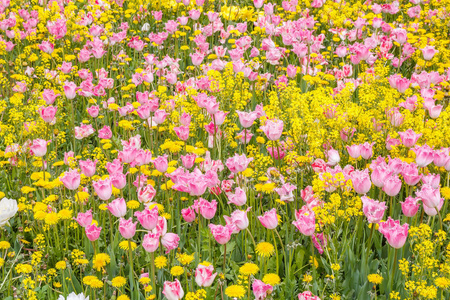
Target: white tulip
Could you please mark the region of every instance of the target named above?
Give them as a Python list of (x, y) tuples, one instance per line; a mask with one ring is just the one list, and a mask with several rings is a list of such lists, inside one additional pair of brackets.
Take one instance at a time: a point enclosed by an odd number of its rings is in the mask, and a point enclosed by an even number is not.
[(12, 199), (4, 198), (0, 201), (0, 228), (4, 226), (17, 212), (18, 210), (17, 201)]
[(73, 292), (66, 297), (68, 298), (64, 298), (61, 294), (57, 300), (89, 300), (89, 296), (85, 297), (83, 293), (78, 294), (78, 295)]

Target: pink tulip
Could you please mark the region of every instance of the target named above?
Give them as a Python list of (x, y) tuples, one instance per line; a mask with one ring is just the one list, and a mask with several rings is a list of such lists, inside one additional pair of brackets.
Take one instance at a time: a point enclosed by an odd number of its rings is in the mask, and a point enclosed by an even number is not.
[(42, 96), (47, 105), (52, 105), (55, 101), (58, 96), (60, 96), (60, 94), (55, 94), (53, 90), (48, 89), (44, 89)]
[(237, 187), (234, 194), (231, 193), (227, 194), (227, 195), (229, 199), (228, 204), (234, 204), (238, 206), (240, 206), (244, 205), (247, 201), (247, 199), (245, 191), (238, 187)]
[(137, 150), (135, 158), (134, 157), (134, 162), (139, 166), (145, 165), (149, 164), (152, 160), (152, 154), (150, 150), (146, 150), (141, 149)]
[(188, 140), (189, 136), (189, 130), (190, 130), (189, 126), (180, 126), (178, 127), (174, 127), (174, 130), (176, 134), (179, 139), (184, 141)]
[(196, 154), (188, 154), (183, 156), (181, 156), (181, 158), (183, 165), (186, 169), (191, 169), (194, 165), (196, 157), (197, 158)]
[(87, 177), (91, 177), (95, 174), (96, 170), (96, 166), (97, 160), (93, 161), (89, 160), (84, 161), (80, 160), (79, 162), (80, 170), (81, 168), (81, 173), (85, 175)]
[(229, 225), (225, 226), (212, 224), (209, 224), (209, 229), (210, 227), (211, 232), (215, 239), (219, 244), (225, 244), (230, 240), (232, 232), (232, 230)]
[(86, 235), (91, 242), (95, 241), (99, 238), (102, 228), (103, 227), (97, 227), (96, 224), (92, 224), (85, 227), (85, 231)]
[(315, 216), (314, 212), (310, 210), (307, 206), (304, 206), (299, 210), (295, 213), (296, 221), (291, 222), (300, 232), (306, 236), (311, 236), (314, 234), (315, 230)]
[(406, 198), (404, 202), (400, 202), (401, 204), (403, 214), (407, 217), (414, 217), (416, 214), (420, 206), (418, 203), (421, 200), (418, 198), (414, 198), (410, 196)]
[(132, 163), (137, 155), (138, 149), (132, 146), (124, 146), (122, 151), (119, 151), (118, 154), (118, 159), (122, 161), (124, 163)]
[(161, 239), (161, 243), (166, 249), (166, 253), (169, 253), (171, 249), (172, 250), (177, 248), (180, 240), (180, 238), (177, 234), (173, 233), (165, 233)]
[(251, 112), (249, 113), (241, 111), (236, 111), (238, 115), (241, 126), (245, 128), (248, 128), (252, 126), (254, 121), (258, 118), (258, 116), (256, 112)]
[(145, 233), (143, 240), (142, 245), (145, 250), (146, 251), (152, 253), (156, 251), (158, 249), (159, 245), (159, 235), (158, 233), (154, 233), (150, 232), (146, 234)]
[(445, 148), (443, 149), (434, 151), (434, 157), (433, 161), (436, 166), (439, 167), (444, 167), (448, 162), (450, 165), (450, 160), (449, 149), (445, 149)]
[(253, 158), (247, 158), (245, 154), (239, 155), (237, 153), (232, 157), (228, 158), (226, 162), (226, 166), (230, 169), (230, 171), (236, 174), (243, 171), (247, 169), (248, 165), (252, 160), (253, 162)]
[(124, 198), (117, 198), (108, 204), (106, 207), (110, 212), (110, 213), (116, 217), (121, 218), (125, 216), (127, 212), (127, 207)]
[(413, 150), (415, 152), (416, 156), (416, 162), (418, 167), (425, 167), (432, 162), (433, 162), (434, 156), (434, 152), (429, 146), (425, 144), (425, 145), (418, 147), (417, 144)]
[(114, 162), (107, 162), (106, 164), (106, 168), (109, 174), (111, 175), (117, 173), (123, 173), (123, 166), (120, 160), (116, 159), (112, 161)]
[(425, 205), (423, 205), (424, 212), (429, 216), (434, 216), (438, 214), (438, 211), (440, 211), (442, 207), (444, 202), (444, 198), (441, 198), (437, 207), (433, 208), (429, 207)]
[(404, 145), (409, 148), (413, 147), (421, 136), (423, 135), (421, 134), (417, 134), (411, 129), (406, 130), (408, 131), (403, 132), (399, 132), (400, 137), (403, 144)]
[(213, 273), (214, 269), (213, 265), (205, 266), (201, 264), (199, 264), (195, 271), (195, 282), (201, 287), (207, 287), (211, 286), (214, 280), (217, 275), (217, 273)]
[(181, 210), (181, 214), (184, 220), (189, 223), (193, 222), (195, 220), (196, 216), (194, 209), (190, 208), (186, 208)]
[(393, 197), (397, 195), (400, 191), (402, 184), (401, 180), (396, 176), (390, 176), (385, 180), (383, 188), (383, 190), (387, 195)]
[(217, 201), (213, 200), (210, 202), (204, 199), (200, 198), (201, 199), (199, 202), (199, 207), (201, 215), (206, 219), (210, 220), (211, 219), (214, 217), (217, 210)]
[(385, 202), (380, 202), (369, 198), (365, 196), (361, 197), (361, 199), (363, 203), (363, 211), (369, 223), (379, 223), (383, 217), (385, 211), (387, 207), (386, 208)]
[(223, 217), (226, 221), (227, 225), (234, 227), (235, 231), (239, 232), (240, 230), (244, 230), (249, 226), (249, 222), (247, 214), (248, 210), (249, 212), (251, 208), (250, 206), (247, 210), (243, 211), (239, 210), (234, 210), (236, 211), (232, 212), (231, 217), (225, 216)]
[(110, 139), (112, 136), (112, 132), (110, 127), (105, 125), (102, 129), (98, 130), (98, 137), (101, 139)]
[(405, 165), (402, 170), (401, 175), (402, 175), (404, 180), (407, 185), (412, 186), (416, 185), (420, 180), (422, 177), (421, 173), (420, 175), (416, 164), (412, 163), (411, 164)]
[(329, 149), (331, 150), (326, 151), (326, 157), (328, 157), (328, 160), (327, 165), (329, 166), (333, 166), (337, 165), (340, 161), (340, 156), (338, 151), (334, 149)]
[(105, 178), (107, 179), (101, 180), (101, 179), (97, 181), (92, 182), (94, 189), (98, 196), (101, 200), (109, 200), (112, 194), (112, 184), (110, 179), (109, 178)]
[(174, 279), (176, 280), (172, 282), (166, 281), (165, 280), (162, 294), (163, 293), (165, 297), (169, 300), (179, 300), (183, 298), (184, 294), (181, 284), (178, 279)]
[(298, 294), (298, 300), (321, 300), (318, 296), (314, 296), (310, 291), (305, 291), (302, 293)]
[(270, 229), (275, 229), (278, 225), (278, 220), (277, 213), (275, 208), (272, 209), (272, 210), (265, 212), (263, 216), (258, 216), (258, 218), (261, 223), (265, 228)]
[(168, 168), (168, 161), (167, 157), (169, 157), (165, 154), (166, 155), (159, 156), (153, 160), (153, 163), (155, 167), (159, 172), (164, 173)]
[(356, 170), (350, 174), (354, 190), (359, 194), (365, 194), (370, 190), (371, 186), (371, 181), (368, 172), (368, 168), (363, 171)]
[(180, 117), (180, 123), (185, 126), (189, 126), (189, 125), (191, 122), (191, 115), (188, 114), (184, 112), (183, 113)]
[(70, 190), (77, 190), (80, 184), (81, 179), (80, 175), (77, 170), (72, 170), (68, 172), (65, 172), (63, 177), (60, 178), (60, 179), (66, 188)]
[(416, 194), (422, 201), (424, 205), (430, 208), (436, 208), (439, 204), (441, 197), (439, 188), (434, 188), (427, 184), (426, 184), (422, 186), (421, 190), (416, 192)]
[(49, 123), (51, 123), (55, 118), (56, 113), (57, 111), (57, 107), (49, 106), (47, 107), (41, 106), (39, 110), (39, 113), (44, 122)]
[(294, 185), (287, 183), (284, 184), (280, 187), (282, 188), (275, 188), (275, 190), (280, 197), (280, 200), (286, 202), (293, 202), (294, 200), (294, 198), (293, 191), (297, 189), (298, 188)]
[(142, 203), (147, 204), (145, 205), (150, 205), (153, 199), (156, 194), (156, 191), (153, 186), (149, 184), (143, 188), (138, 188), (138, 200)]
[(430, 174), (422, 177), (422, 181), (424, 185), (430, 185), (432, 188), (437, 189), (440, 187), (440, 174)]
[(126, 179), (126, 175), (121, 173), (116, 173), (111, 175), (110, 174), (110, 179), (113, 186), (118, 189), (122, 189), (126, 186), (127, 182)]
[(30, 147), (30, 149), (33, 153), (34, 156), (38, 157), (42, 157), (46, 155), (47, 151), (47, 141), (43, 139), (35, 139)]
[(264, 3), (264, 0), (253, 0), (254, 5), (256, 9), (258, 9), (262, 7)]
[(78, 223), (81, 227), (85, 227), (91, 224), (93, 220), (92, 211), (93, 210), (89, 210), (84, 213), (80, 212), (78, 213), (77, 218), (74, 218)]
[(362, 158), (366, 159), (366, 160), (372, 157), (373, 153), (372, 149), (374, 144), (375, 144), (374, 142), (372, 143), (365, 142), (365, 143), (361, 145), (360, 151)]
[(274, 119), (275, 120), (272, 120), (268, 119), (265, 124), (265, 125), (260, 127), (260, 128), (266, 135), (269, 140), (273, 141), (277, 140), (281, 137), (283, 130), (283, 125), (284, 125), (283, 121)]
[(162, 124), (165, 120), (167, 116), (168, 115), (166, 111), (160, 109), (155, 112), (152, 120), (157, 124)]
[(374, 167), (373, 171), (371, 174), (371, 180), (374, 185), (380, 188), (382, 188), (384, 185), (386, 178), (387, 178), (392, 175), (392, 173), (386, 165), (379, 165), (375, 167)]
[(252, 284), (252, 290), (256, 300), (263, 300), (273, 291), (273, 287), (271, 285), (267, 284), (266, 285), (263, 281), (256, 279), (255, 279)]
[(88, 114), (93, 118), (94, 118), (98, 117), (99, 113), (99, 106), (90, 106), (87, 110)]
[(132, 219), (131, 217), (128, 219), (120, 218), (119, 223), (119, 231), (123, 238), (127, 239), (131, 239), (135, 234), (136, 230), (136, 226), (137, 222), (132, 223)]
[(405, 243), (408, 235), (408, 230), (409, 226), (406, 222), (404, 225), (400, 225), (400, 221), (398, 220), (394, 221), (391, 217), (388, 217), (388, 220), (379, 224), (379, 232), (383, 234), (392, 248), (398, 249), (402, 247)]
[(147, 208), (142, 211), (136, 211), (134, 214), (137, 218), (140, 224), (147, 230), (152, 230), (157, 227), (158, 219), (158, 210), (157, 206), (156, 206), (151, 209)]
[(350, 146), (346, 146), (348, 152), (350, 157), (355, 158), (353, 159), (358, 159), (361, 155), (361, 145), (352, 145)]
[(76, 91), (78, 88), (76, 84), (72, 82), (68, 82), (66, 81), (64, 85), (64, 90), (66, 97), (66, 98), (70, 100), (75, 98), (76, 96)]
[(428, 60), (427, 61), (432, 59), (436, 53), (440, 52), (434, 49), (436, 48), (433, 46), (427, 46), (421, 49), (423, 56), (424, 60)]

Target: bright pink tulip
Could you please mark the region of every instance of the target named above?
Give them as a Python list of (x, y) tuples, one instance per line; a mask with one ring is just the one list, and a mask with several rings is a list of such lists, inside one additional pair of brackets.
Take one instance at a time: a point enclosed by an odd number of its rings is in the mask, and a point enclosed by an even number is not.
[(415, 185), (419, 182), (422, 177), (421, 173), (420, 175), (416, 164), (415, 163), (411, 163), (404, 166), (401, 173), (406, 184), (410, 186), (414, 186)]
[(422, 186), (421, 190), (416, 192), (416, 194), (422, 201), (424, 205), (430, 208), (436, 208), (439, 204), (441, 197), (439, 188), (434, 188), (427, 184), (426, 184)]
[(424, 60), (428, 60), (427, 61), (432, 59), (436, 53), (440, 52), (434, 49), (436, 48), (433, 46), (427, 46), (421, 49), (423, 56)]
[(284, 124), (282, 120), (278, 120), (274, 119), (275, 120), (268, 119), (265, 124), (265, 125), (260, 127), (260, 128), (266, 135), (269, 140), (273, 141), (278, 140), (281, 136), (283, 132), (283, 126)]
[(184, 294), (181, 284), (178, 279), (174, 279), (176, 280), (172, 282), (166, 281), (165, 280), (162, 294), (163, 293), (165, 297), (169, 300), (179, 300), (183, 298)]
[(135, 158), (134, 157), (134, 162), (139, 166), (145, 165), (149, 164), (152, 160), (152, 154), (150, 150), (146, 150), (141, 149), (137, 150)]
[(359, 194), (365, 194), (370, 190), (371, 186), (371, 181), (368, 172), (368, 168), (363, 171), (356, 170), (350, 174), (354, 190)]
[(298, 300), (321, 300), (318, 296), (314, 296), (310, 291), (305, 291), (302, 293), (298, 294)]
[(258, 216), (258, 218), (261, 223), (265, 228), (270, 229), (275, 229), (278, 225), (278, 220), (277, 213), (275, 208), (272, 209), (272, 210), (265, 212), (263, 216)]
[(90, 241), (94, 241), (98, 239), (100, 235), (102, 228), (103, 227), (97, 227), (96, 224), (92, 224), (85, 227), (85, 231), (86, 235)]
[(217, 210), (217, 201), (215, 200), (213, 200), (210, 202), (206, 200), (202, 199), (199, 202), (199, 207), (201, 215), (206, 219), (210, 220), (214, 217)]
[(174, 130), (177, 136), (180, 140), (186, 141), (189, 137), (189, 133), (190, 129), (189, 126), (181, 126), (177, 127), (174, 127)]
[(97, 181), (92, 182), (94, 189), (98, 196), (101, 200), (109, 200), (112, 194), (112, 184), (110, 179), (109, 178), (105, 178), (107, 179), (101, 180), (101, 179)]
[(168, 114), (167, 113), (165, 110), (160, 109), (155, 112), (152, 120), (157, 124), (162, 124), (165, 120)]
[(354, 158), (355, 159), (359, 158), (361, 155), (361, 145), (352, 145), (350, 146), (346, 146), (348, 152), (350, 157)]
[(156, 191), (153, 186), (149, 184), (143, 188), (139, 188), (138, 191), (138, 200), (142, 203), (147, 204), (145, 205), (150, 205), (153, 199), (156, 194)]
[(51, 123), (55, 118), (56, 113), (58, 108), (53, 106), (49, 106), (47, 107), (41, 106), (39, 110), (39, 113), (42, 119), (47, 123)]
[(147, 230), (152, 230), (157, 227), (158, 219), (158, 210), (157, 206), (156, 206), (151, 209), (147, 208), (142, 211), (136, 211), (134, 214), (137, 218), (140, 224)]
[(118, 189), (123, 189), (126, 185), (127, 184), (126, 175), (121, 173), (117, 173), (110, 175), (110, 179), (113, 186)]
[(121, 218), (125, 216), (127, 211), (127, 207), (124, 198), (117, 198), (108, 204), (106, 207), (110, 212), (110, 213), (116, 217)]
[(417, 142), (418, 140), (422, 135), (423, 134), (417, 134), (411, 129), (409, 129), (404, 132), (399, 132), (400, 137), (403, 144), (405, 146), (409, 148), (413, 147)]
[(231, 193), (227, 194), (227, 195), (229, 199), (228, 204), (232, 203), (238, 206), (240, 206), (244, 205), (247, 201), (247, 199), (245, 191), (238, 187), (237, 187), (234, 194)]
[(267, 284), (266, 285), (263, 281), (256, 279), (255, 279), (252, 284), (252, 290), (256, 300), (265, 300), (268, 295), (270, 291), (270, 294), (273, 290), (273, 288), (271, 285)]
[(226, 166), (230, 169), (230, 171), (236, 174), (243, 171), (247, 169), (248, 165), (252, 160), (253, 162), (253, 158), (247, 158), (245, 154), (239, 155), (237, 153), (232, 157), (228, 158), (226, 162)]
[(77, 190), (80, 184), (81, 179), (80, 175), (77, 170), (72, 170), (68, 172), (65, 172), (63, 177), (60, 178), (60, 179), (66, 188), (70, 190)]
[(195, 220), (196, 216), (194, 209), (190, 208), (186, 208), (181, 210), (181, 214), (184, 220), (189, 223), (193, 222)]
[(225, 244), (230, 240), (232, 232), (232, 230), (229, 225), (225, 226), (212, 224), (209, 224), (209, 229), (210, 227), (211, 232), (215, 239), (219, 244)]
[(383, 190), (387, 195), (393, 197), (397, 195), (400, 191), (402, 184), (401, 180), (396, 176), (390, 176), (388, 177), (387, 177), (384, 183)]
[(67, 98), (68, 99), (70, 100), (75, 98), (76, 96), (76, 91), (78, 88), (76, 84), (72, 82), (68, 82), (66, 81), (64, 85), (64, 91)]
[(47, 141), (43, 139), (35, 139), (30, 147), (30, 149), (33, 153), (34, 156), (38, 157), (42, 157), (46, 155), (47, 151)]
[(400, 221), (398, 220), (394, 221), (391, 217), (388, 217), (388, 220), (379, 224), (379, 232), (383, 234), (392, 248), (398, 249), (402, 247), (405, 243), (408, 235), (408, 230), (409, 226), (406, 222), (404, 225), (400, 225)]
[(195, 282), (201, 287), (207, 287), (211, 286), (214, 280), (217, 275), (217, 273), (213, 273), (214, 271), (214, 267), (213, 265), (205, 266), (201, 264), (199, 264), (195, 272)]
[(314, 234), (315, 230), (315, 216), (314, 212), (310, 210), (307, 206), (303, 206), (300, 210), (297, 211), (295, 215), (297, 220), (292, 222), (292, 223), (300, 232), (306, 236), (311, 236)]
[(372, 173), (371, 174), (371, 180), (374, 185), (380, 188), (382, 188), (384, 185), (386, 178), (387, 178), (392, 175), (392, 173), (386, 165), (377, 165), (379, 166), (375, 166)]
[(414, 217), (416, 214), (420, 206), (418, 203), (421, 200), (418, 198), (414, 198), (410, 196), (406, 198), (404, 202), (400, 202), (401, 204), (403, 214), (407, 217)]
[(80, 170), (81, 168), (81, 173), (85, 175), (87, 177), (91, 177), (95, 174), (96, 170), (96, 166), (97, 160), (93, 161), (88, 159), (89, 160), (84, 161), (80, 160), (79, 162)]
[(143, 240), (142, 245), (145, 250), (146, 251), (152, 253), (156, 251), (158, 249), (159, 245), (159, 235), (158, 233), (154, 233), (150, 232), (146, 234), (145, 233)]
[(360, 152), (360, 153), (362, 157), (363, 158), (367, 160), (367, 159), (371, 158), (373, 154), (373, 150), (372, 149), (374, 144), (375, 144), (374, 142), (372, 143), (365, 142), (365, 143), (361, 145)]
[(189, 169), (193, 167), (195, 162), (196, 156), (197, 158), (196, 154), (188, 154), (183, 156), (181, 156), (181, 158), (183, 165), (186, 169)]
[(440, 187), (440, 174), (428, 174), (430, 175), (423, 176), (422, 179), (423, 184), (427, 184), (431, 186), (432, 188), (437, 189)]
[(442, 207), (444, 202), (444, 198), (440, 198), (440, 200), (438, 206), (434, 208), (429, 207), (425, 205), (423, 205), (424, 212), (429, 216), (434, 216), (438, 214), (438, 211), (440, 211)]
[(120, 218), (119, 223), (119, 231), (123, 238), (127, 239), (131, 239), (135, 234), (136, 230), (136, 226), (137, 222), (132, 223), (132, 219), (131, 217), (128, 219)]
[(159, 156), (153, 160), (153, 163), (155, 167), (159, 172), (164, 173), (168, 168), (168, 157), (166, 153), (165, 155)]
[(238, 115), (241, 126), (245, 128), (248, 128), (252, 126), (254, 121), (258, 118), (258, 114), (255, 112), (251, 112), (249, 113), (241, 111), (236, 111)]
[(434, 156), (434, 152), (429, 146), (425, 144), (425, 145), (418, 147), (417, 144), (413, 150), (415, 152), (416, 156), (416, 162), (418, 167), (425, 167), (432, 162), (433, 162)]
[(172, 250), (177, 248), (180, 240), (180, 238), (177, 234), (173, 233), (167, 233), (163, 235), (161, 239), (161, 243), (166, 249), (166, 253), (169, 253), (171, 249)]
[(385, 211), (387, 207), (386, 206), (385, 202), (380, 202), (372, 199), (365, 196), (361, 197), (361, 199), (363, 203), (363, 211), (369, 223), (379, 223), (383, 217)]
[(74, 218), (78, 223), (81, 227), (85, 227), (91, 224), (93, 220), (92, 211), (93, 210), (89, 210), (84, 213), (80, 212), (78, 213), (77, 218)]

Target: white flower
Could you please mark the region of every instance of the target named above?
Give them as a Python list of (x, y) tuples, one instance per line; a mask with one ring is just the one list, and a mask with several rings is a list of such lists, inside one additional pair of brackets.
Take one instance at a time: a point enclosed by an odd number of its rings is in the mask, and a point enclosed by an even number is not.
[(150, 29), (150, 24), (149, 23), (145, 23), (145, 25), (144, 23), (141, 29), (141, 31), (149, 31)]
[(0, 228), (4, 226), (17, 212), (18, 210), (17, 201), (12, 199), (4, 198), (0, 201)]
[(78, 294), (78, 295), (73, 292), (66, 297), (68, 298), (64, 298), (61, 294), (57, 300), (89, 300), (89, 296), (85, 297), (83, 293)]

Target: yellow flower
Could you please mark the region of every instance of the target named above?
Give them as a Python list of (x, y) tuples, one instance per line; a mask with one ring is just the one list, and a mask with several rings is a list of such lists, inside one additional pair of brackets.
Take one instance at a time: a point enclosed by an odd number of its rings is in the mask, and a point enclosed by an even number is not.
[(184, 272), (184, 271), (183, 267), (179, 266), (175, 266), (171, 268), (171, 272), (170, 270), (172, 276), (179, 276), (183, 274)]
[(383, 277), (381, 275), (377, 274), (369, 274), (368, 276), (368, 280), (371, 284), (372, 283), (376, 285), (381, 284), (381, 283), (383, 279)]
[(18, 264), (15, 268), (16, 272), (20, 274), (23, 273), (23, 274), (27, 274), (32, 272), (32, 266), (28, 264)]
[[(124, 250), (128, 251), (129, 249), (129, 245), (128, 240), (126, 240), (119, 243), (119, 249), (120, 247), (123, 251)], [(133, 251), (137, 248), (137, 244), (133, 242), (130, 242), (132, 251)]]
[(266, 242), (260, 242), (256, 247), (256, 253), (260, 256), (265, 257), (269, 257), (273, 255), (275, 251), (275, 250), (274, 246), (270, 243)]
[(98, 253), (100, 254), (96, 254), (92, 262), (93, 268), (99, 271), (107, 264), (110, 263), (110, 257), (108, 254), (102, 253)]
[(55, 268), (59, 270), (65, 270), (67, 266), (65, 261), (60, 261), (56, 263)]
[(132, 201), (128, 201), (127, 204), (127, 208), (130, 209), (136, 209), (140, 207), (140, 203), (139, 202), (135, 200), (130, 200)]
[(312, 277), (311, 275), (307, 274), (306, 273), (303, 277), (303, 280), (302, 281), (307, 283), (311, 282), (313, 278)]
[(5, 250), (10, 248), (11, 246), (9, 242), (7, 241), (0, 241), (0, 249)]
[(234, 298), (238, 298), (239, 299), (245, 296), (246, 291), (244, 287), (239, 285), (231, 285), (226, 288), (225, 293), (228, 297)]
[(256, 264), (252, 263), (245, 263), (244, 265), (240, 267), (239, 272), (243, 275), (255, 275), (259, 270), (259, 268)]
[(127, 281), (125, 277), (119, 276), (115, 277), (111, 280), (111, 282), (112, 286), (118, 288), (119, 288), (125, 285)]
[(164, 256), (159, 256), (155, 258), (155, 266), (159, 269), (161, 269), (167, 266), (167, 258)]
[(450, 287), (450, 280), (448, 278), (442, 277), (437, 277), (434, 282), (436, 286), (443, 289), (448, 289), (446, 288)]
[(149, 284), (151, 281), (149, 277), (142, 277), (139, 279), (139, 283), (141, 283), (143, 285)]
[(179, 262), (183, 265), (189, 265), (194, 259), (194, 255), (189, 255), (184, 253), (182, 254), (177, 254), (176, 257)]
[(4, 259), (0, 257), (0, 268), (3, 267), (5, 260)]
[(121, 295), (116, 299), (119, 300), (130, 300), (130, 298), (126, 295), (123, 294)]
[(274, 273), (270, 273), (265, 275), (264, 276), (262, 281), (267, 284), (269, 284), (273, 286), (280, 284), (281, 280), (279, 276), (276, 274)]

